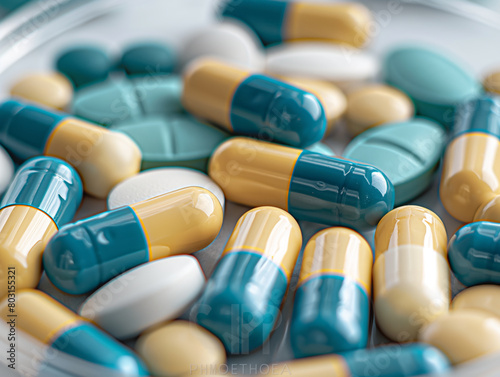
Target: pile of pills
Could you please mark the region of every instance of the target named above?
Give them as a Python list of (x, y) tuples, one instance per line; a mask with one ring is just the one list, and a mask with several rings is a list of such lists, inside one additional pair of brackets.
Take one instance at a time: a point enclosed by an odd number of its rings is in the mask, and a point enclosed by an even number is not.
[[(394, 46), (381, 63), (363, 48), (370, 40), (371, 11), (357, 3), (321, 3), (260, 0), (227, 1), (220, 22), (186, 40), (179, 52), (159, 42), (138, 43), (124, 49), (117, 59), (98, 46), (86, 45), (68, 48), (54, 58), (54, 72), (30, 74), (11, 86), (11, 97), (0, 105), (0, 316), (7, 322), (14, 298), (18, 328), (55, 349), (130, 376), (228, 375), (227, 356), (251, 353), (263, 346), (279, 323), (286, 294), (294, 297), (289, 329), (290, 343), (295, 359), (260, 371), (260, 375), (367, 377), (375, 375), (370, 365), (383, 358), (375, 373), (381, 377), (405, 377), (444, 372), (451, 367), (500, 350), (500, 286), (500, 192), (500, 72), (489, 73), (482, 84), (445, 53), (420, 46)], [(215, 241), (222, 227), (225, 208), (233, 203), (249, 207), (236, 223), (212, 275), (207, 278), (193, 254)], [(406, 204), (426, 191), (437, 178), (440, 163), (439, 197), (448, 214), (465, 223), (449, 240), (442, 220), (429, 208)], [(56, 288), (68, 295), (88, 295), (76, 314), (37, 288), (43, 271)], [(84, 194), (107, 201), (107, 211), (72, 223)], [(321, 140), (334, 136), (340, 127), (353, 137), (339, 158)], [(367, 348), (372, 318), (377, 327), (393, 344)], [(302, 222), (318, 223), (324, 228), (308, 239), (303, 239)], [(451, 285), (452, 273), (466, 288), (452, 300)], [(294, 270), (299, 271), (295, 290), (290, 284)], [(134, 340), (134, 351), (121, 341)], [(375, 229), (374, 242), (364, 236)], [(189, 321), (178, 319), (189, 310)], [(115, 297), (103, 306), (103, 296)]]

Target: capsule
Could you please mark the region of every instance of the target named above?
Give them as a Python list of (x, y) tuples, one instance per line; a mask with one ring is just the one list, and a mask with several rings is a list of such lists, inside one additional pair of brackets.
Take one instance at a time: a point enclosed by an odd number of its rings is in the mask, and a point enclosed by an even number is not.
[(449, 361), (441, 351), (429, 345), (415, 343), (404, 345), (390, 345), (367, 349), (352, 351), (337, 355), (326, 355), (290, 361), (280, 364), (274, 364), (264, 373), (260, 376), (289, 375), (296, 377), (370, 377), (374, 376), (383, 377), (409, 377), (446, 372), (449, 368)]
[(196, 313), (196, 322), (210, 331), (220, 339), (228, 352), (233, 354), (250, 352), (262, 345), (269, 336), (279, 315), (279, 309), (285, 295), (301, 247), (302, 237), (300, 229), (295, 219), (285, 211), (274, 207), (258, 207), (247, 212), (239, 219), (218, 263), (198, 303), (198, 309)]
[(463, 290), (452, 300), (452, 310), (473, 309), (478, 310), (500, 318), (500, 286), (494, 285), (480, 285)]
[(295, 357), (303, 357), (342, 352), (365, 347), (368, 339), (371, 284), (371, 274), (373, 258), (371, 249), (367, 241), (358, 233), (347, 228), (336, 227), (320, 231), (310, 239), (305, 247), (298, 285), (295, 296), (290, 338)]
[(297, 40), (319, 40), (351, 45), (355, 47), (362, 47), (370, 37), (370, 27), (372, 23), (371, 12), (361, 4), (321, 4), (317, 3), (258, 0), (250, 0), (240, 1), (234, 0), (227, 2), (222, 12), (223, 16), (237, 19), (243, 21), (252, 28), (265, 44)]
[(480, 206), (500, 193), (500, 97), (485, 95), (477, 99), (468, 102), (458, 108), (454, 128), (454, 134), (445, 152), (439, 192), (442, 204), (451, 215), (462, 222), (471, 222), (476, 212)]
[(143, 263), (177, 254), (189, 254), (204, 248), (214, 240), (221, 228), (223, 215), (222, 208), (217, 198), (208, 190), (197, 187), (188, 187), (127, 206), (121, 207), (63, 227), (48, 243), (43, 256), (43, 264), (48, 277), (56, 287), (67, 293), (74, 294), (82, 294), (88, 292), (121, 273)]
[(272, 205), (287, 210), (294, 218), (330, 225), (353, 227), (358, 230), (364, 230), (374, 227), (382, 217), (394, 207), (394, 189), (392, 184), (383, 172), (371, 166), (339, 158), (326, 156), (305, 150), (301, 150), (246, 138), (233, 138), (221, 144), (214, 152), (209, 163), (209, 174), (221, 187), (228, 200), (250, 206)]
[(6, 299), (0, 303), (0, 313), (3, 320), (8, 323), (14, 321), (16, 328), (25, 332), (43, 343), (55, 349), (96, 364), (102, 365), (126, 376), (150, 376), (143, 362), (133, 352), (93, 325), (89, 323), (43, 292), (32, 289), (17, 291), (14, 306)]
[(321, 140), (325, 134), (327, 121), (323, 107), (316, 96), (303, 90), (267, 76), (252, 74), (227, 64), (213, 60), (202, 59), (191, 64), (185, 73), (182, 101), (185, 108), (194, 115), (208, 120), (236, 134), (242, 134), (279, 142), (303, 148)]
[(446, 257), (447, 236), (445, 227), (437, 215), (425, 208), (417, 206), (403, 206), (395, 209), (382, 218), (375, 231), (375, 261), (373, 271), (374, 301), (374, 311), (378, 326), (387, 337), (398, 342), (415, 340), (422, 326), (448, 311), (450, 300), (450, 274)]
[(88, 122), (68, 115), (14, 100), (7, 100), (0, 105), (0, 143), (17, 159), (23, 161), (34, 156), (45, 155), (59, 158), (70, 163), (78, 172), (82, 179), (85, 192), (99, 198), (105, 198), (112, 188), (123, 180), (138, 173), (140, 168), (141, 158), (141, 152), (135, 143), (125, 135), (111, 131)]
[(18, 170), (0, 205), (0, 298), (16, 289), (33, 288), (38, 285), (42, 272), (42, 253), (48, 241), (57, 231), (59, 226), (64, 224), (72, 219), (81, 202), (83, 193), (81, 180), (75, 170), (68, 164), (61, 160), (50, 157), (36, 157), (25, 162)]

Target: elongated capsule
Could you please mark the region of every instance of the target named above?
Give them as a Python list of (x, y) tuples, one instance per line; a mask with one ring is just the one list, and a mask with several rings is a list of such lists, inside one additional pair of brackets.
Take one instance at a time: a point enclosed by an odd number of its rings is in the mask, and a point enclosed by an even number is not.
[(59, 158), (70, 163), (78, 172), (82, 179), (85, 192), (99, 198), (106, 198), (112, 188), (123, 180), (139, 172), (141, 160), (141, 153), (136, 144), (126, 135), (110, 131), (104, 128), (68, 115), (14, 100), (7, 100), (0, 105), (0, 143), (16, 158), (23, 161), (34, 156), (45, 155)]
[(348, 3), (342, 4), (327, 4), (300, 2), (253, 0), (237, 1), (233, 0), (227, 2), (222, 12), (223, 16), (239, 19), (249, 25), (257, 34), (265, 44), (295, 40), (320, 40), (352, 45), (360, 48), (370, 38), (370, 26), (373, 21), (369, 10), (361, 4)]
[(68, 164), (61, 160), (50, 157), (36, 157), (25, 162), (18, 170), (0, 205), (0, 298), (16, 289), (33, 288), (37, 286), (42, 273), (42, 253), (48, 241), (57, 231), (59, 226), (64, 224), (72, 219), (81, 202), (83, 193), (81, 180), (75, 170)]
[(394, 188), (388, 178), (379, 170), (371, 166), (339, 158), (326, 156), (308, 151), (278, 145), (246, 138), (233, 138), (221, 144), (214, 152), (209, 163), (209, 174), (222, 188), (228, 200), (250, 206), (272, 205), (286, 210), (296, 218), (325, 224), (352, 227), (358, 230), (365, 230), (375, 226), (382, 217), (394, 207)]
[(460, 221), (469, 222), (473, 220), (474, 215), (480, 206), (500, 193), (500, 97), (486, 95), (466, 103), (458, 108), (454, 128), (454, 134), (445, 152), (439, 192), (442, 204), (451, 215)]
[(203, 59), (190, 65), (184, 76), (184, 88), (182, 96), (182, 102), (185, 108), (194, 115), (208, 120), (236, 134), (242, 134), (280, 142), (299, 147), (306, 147), (321, 140), (325, 134), (327, 121), (323, 107), (315, 95), (286, 83), (267, 76), (252, 74), (222, 62), (211, 60)]
[(371, 276), (373, 258), (371, 249), (367, 241), (358, 233), (350, 229), (338, 227), (320, 231), (309, 240), (304, 251), (300, 275), (295, 297), (291, 328), (291, 343), (296, 357), (302, 357), (341, 352), (358, 349), (366, 346), (368, 338), (370, 311)]
[(373, 348), (347, 352), (339, 355), (326, 355), (295, 360), (280, 364), (275, 364), (265, 373), (261, 373), (260, 376), (289, 375), (296, 377), (370, 377), (374, 376), (383, 377), (411, 377), (444, 372), (449, 369), (449, 361), (443, 353), (434, 347), (424, 344), (415, 343), (404, 345), (390, 345)]
[(447, 236), (445, 227), (437, 215), (425, 208), (417, 206), (403, 206), (395, 209), (382, 218), (375, 231), (375, 261), (373, 271), (374, 299), (374, 311), (378, 326), (388, 338), (400, 342), (415, 340), (422, 326), (432, 321), (448, 311), (450, 300), (450, 274), (446, 257)]
[(79, 294), (88, 292), (121, 273), (143, 263), (177, 254), (189, 254), (204, 248), (214, 240), (221, 228), (223, 215), (222, 208), (217, 198), (208, 190), (197, 187), (189, 187), (126, 206), (108, 211), (64, 227), (49, 241), (43, 256), (43, 263), (47, 275), (54, 285), (66, 293)]
[(463, 290), (452, 300), (452, 310), (472, 309), (482, 311), (488, 314), (496, 316), (500, 319), (500, 286), (496, 285), (480, 285)]
[(49, 296), (42, 292), (32, 289), (26, 289), (16, 293), (15, 305), (13, 305), (6, 299), (0, 303), (0, 315), (5, 322), (14, 321), (16, 327), (32, 336), (41, 342), (55, 349), (96, 364), (101, 365), (119, 372), (124, 376), (150, 376), (144, 364), (134, 352), (126, 347)]
[(262, 345), (269, 336), (279, 315), (279, 309), (284, 297), (301, 247), (302, 237), (300, 229), (294, 218), (283, 210), (273, 207), (259, 207), (246, 212), (238, 221), (232, 234), (227, 243), (222, 256), (212, 275), (200, 300), (195, 320), (219, 338), (229, 353), (247, 353)]

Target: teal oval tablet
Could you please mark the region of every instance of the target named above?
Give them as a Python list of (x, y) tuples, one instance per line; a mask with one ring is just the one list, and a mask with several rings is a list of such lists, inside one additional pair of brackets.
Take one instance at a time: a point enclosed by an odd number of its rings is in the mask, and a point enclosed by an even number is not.
[(357, 161), (364, 162), (376, 167), (383, 171), (393, 183), (395, 190), (395, 205), (400, 205), (418, 196), (432, 183), (432, 176), (437, 167), (446, 143), (446, 135), (444, 129), (438, 124), (424, 118), (416, 118), (410, 121), (379, 126), (366, 131), (355, 138), (350, 142), (343, 153), (343, 157)]
[(414, 103), (418, 114), (432, 119), (450, 128), (454, 120), (455, 107), (466, 100), (479, 95), (482, 91), (482, 86), (473, 76), (453, 60), (435, 50), (414, 46), (405, 46), (391, 51), (386, 57), (384, 64), (384, 76), (387, 83), (398, 88), (410, 96)]
[(125, 122), (112, 126), (113, 130), (125, 133), (137, 143), (142, 153), (142, 170), (159, 167), (172, 166), (188, 167), (206, 172), (209, 158), (215, 148), (230, 135), (220, 129), (198, 121), (189, 115), (176, 115), (171, 117), (152, 116), (146, 117), (138, 121)]
[(176, 64), (176, 56), (172, 48), (161, 43), (155, 42), (142, 42), (129, 47), (124, 51), (119, 64), (122, 69), (130, 76), (139, 75), (157, 75), (172, 73)]

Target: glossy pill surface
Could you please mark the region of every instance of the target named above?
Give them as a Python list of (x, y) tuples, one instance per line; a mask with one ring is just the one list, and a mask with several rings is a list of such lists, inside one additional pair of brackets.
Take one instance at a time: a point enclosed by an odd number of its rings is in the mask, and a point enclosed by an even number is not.
[(23, 77), (19, 80), (11, 87), (10, 92), (11, 96), (20, 98), (40, 104), (51, 108), (63, 110), (69, 106), (72, 100), (73, 94), (73, 88), (71, 83), (64, 75), (53, 73), (42, 73), (38, 74), (31, 74)]
[(10, 184), (12, 180), (14, 173), (14, 163), (9, 155), (1, 145), (0, 148), (0, 195), (2, 195)]
[(299, 225), (291, 215), (281, 209), (273, 207), (257, 207), (245, 213), (238, 221), (226, 245), (221, 258), (207, 284), (206, 288), (201, 297), (196, 315), (196, 322), (216, 335), (223, 343), (228, 352), (234, 354), (250, 352), (259, 347), (266, 341), (275, 325), (302, 243), (302, 236)]
[(252, 74), (238, 68), (219, 61), (203, 59), (195, 62), (186, 69), (184, 76), (184, 90), (182, 96), (182, 102), (185, 108), (194, 115), (208, 120), (236, 134), (241, 134), (275, 141), (299, 147), (306, 147), (322, 139), (326, 131), (326, 117), (320, 102), (313, 94), (267, 76)]
[(382, 218), (375, 231), (375, 262), (373, 270), (374, 300), (374, 311), (378, 326), (386, 336), (392, 340), (400, 342), (416, 340), (419, 332), (424, 325), (435, 320), (448, 311), (451, 298), (450, 283), (450, 274), (446, 257), (446, 244), (447, 240), (446, 229), (437, 215), (425, 208), (417, 206), (403, 206), (395, 209)]
[(162, 377), (197, 376), (210, 375), (212, 370), (218, 371), (223, 370), (226, 359), (224, 347), (218, 339), (208, 331), (196, 324), (184, 321), (175, 321), (145, 333), (138, 339), (135, 348), (145, 361), (151, 371), (155, 376)]
[(479, 310), (489, 314), (491, 314), (500, 318), (500, 286), (494, 285), (482, 285), (468, 288), (460, 292), (452, 301), (452, 309), (455, 310), (470, 309)]
[[(124, 376), (149, 376), (145, 365), (134, 352), (71, 311), (55, 300), (41, 291), (33, 290), (20, 290), (16, 295), (16, 302), (15, 311), (17, 315), (16, 321), (17, 328), (25, 332), (41, 342), (55, 349), (85, 360), (114, 370)], [(3, 300), (0, 304), (0, 316), (6, 323), (9, 319), (8, 314), (10, 313), (7, 300)]]
[(223, 213), (218, 199), (211, 193), (203, 188), (190, 187), (165, 194), (128, 206), (105, 212), (62, 228), (48, 244), (43, 256), (44, 267), (48, 277), (59, 289), (72, 294), (80, 294), (88, 292), (121, 273), (140, 264), (178, 254), (189, 254), (204, 248), (214, 240), (221, 228)]
[(500, 94), (500, 71), (490, 73), (488, 76), (486, 76), (483, 82), (484, 89), (488, 92), (490, 92), (496, 94)]
[(414, 107), (412, 102), (405, 94), (398, 90), (389, 86), (381, 85), (370, 85), (350, 92), (347, 97), (347, 108), (346, 115), (348, 128), (352, 134), (356, 135), (368, 129), (382, 124), (407, 121), (414, 116)]
[(361, 230), (366, 230), (376, 225), (382, 216), (393, 208), (394, 198), (394, 190), (391, 182), (381, 171), (371, 166), (339, 158), (326, 156), (315, 153), (246, 138), (232, 138), (220, 145), (211, 157), (209, 168), (209, 175), (223, 190), (227, 199), (248, 206), (270, 205), (285, 209), (296, 218), (331, 225), (346, 226)]
[(358, 233), (347, 228), (327, 228), (317, 233), (308, 242), (304, 251), (299, 280), (296, 291), (290, 333), (291, 344), (296, 357), (302, 357), (343, 352), (366, 347), (369, 326), (371, 285), (372, 251), (367, 241)]
[(205, 284), (205, 277), (197, 259), (189, 255), (174, 256), (141, 265), (115, 278), (100, 288), (84, 301), (79, 310), (81, 316), (90, 320), (118, 339), (127, 339), (135, 337), (145, 330), (164, 321), (175, 319), (188, 307), (201, 292)]
[(395, 206), (399, 205), (416, 197), (426, 190), (432, 182), (446, 143), (446, 134), (442, 126), (425, 118), (417, 118), (405, 122), (382, 125), (366, 131), (356, 137), (348, 144), (343, 153), (343, 157), (356, 161), (368, 163), (378, 168), (386, 174), (394, 186), (395, 192)]
[(223, 16), (238, 19), (246, 23), (257, 33), (264, 43), (268, 44), (277, 42), (301, 40), (326, 40), (331, 42), (351, 45), (357, 47), (363, 46), (370, 36), (369, 28), (372, 18), (369, 10), (360, 4), (351, 3), (339, 4), (296, 2), (271, 2), (264, 0), (248, 0), (246, 1), (231, 1), (227, 2), (222, 12)]
[(121, 57), (119, 65), (129, 76), (139, 75), (162, 75), (172, 73), (176, 64), (176, 56), (172, 48), (159, 42), (143, 42), (127, 47), (124, 51)]

